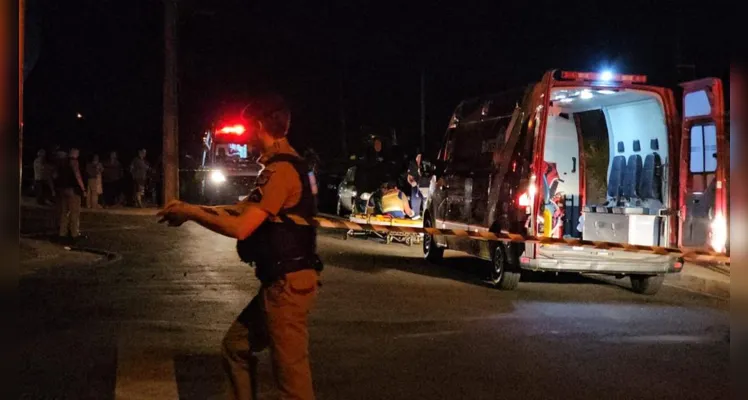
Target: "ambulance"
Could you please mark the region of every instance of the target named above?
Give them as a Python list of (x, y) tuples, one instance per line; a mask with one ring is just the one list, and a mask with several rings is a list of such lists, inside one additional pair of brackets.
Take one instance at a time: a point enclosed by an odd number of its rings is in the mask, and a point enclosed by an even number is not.
[[(519, 233), (532, 236), (569, 237), (595, 241), (728, 252), (729, 139), (726, 132), (722, 82), (714, 77), (683, 83), (677, 100), (672, 89), (647, 84), (647, 76), (616, 73), (612, 71), (582, 72), (551, 70), (540, 81), (517, 90), (462, 101), (453, 113), (438, 156), (439, 174), (432, 181), (423, 225), (430, 228)], [(422, 241), (425, 258), (436, 263), (442, 259), (445, 248), (465, 252), (491, 262), (490, 280), (498, 288), (508, 290), (518, 287), (521, 270), (606, 274), (630, 278), (633, 291), (652, 295), (661, 288), (665, 274), (681, 272), (685, 261), (678, 256), (533, 243), (501, 243), (454, 236), (429, 235)]]
[(202, 202), (208, 204), (233, 204), (243, 199), (253, 186), (262, 167), (257, 161), (258, 157), (248, 145), (247, 131), (244, 125), (240, 123), (233, 123), (229, 124), (221, 124), (214, 128), (208, 130), (204, 133), (202, 142), (201, 171), (199, 182)]

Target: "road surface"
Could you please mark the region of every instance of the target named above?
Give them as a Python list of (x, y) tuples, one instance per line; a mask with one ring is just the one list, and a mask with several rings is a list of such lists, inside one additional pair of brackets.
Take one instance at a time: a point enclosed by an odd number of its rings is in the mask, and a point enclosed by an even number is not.
[[(319, 237), (319, 249), (326, 266), (318, 302), (310, 318), (312, 368), (319, 399), (712, 399), (729, 398), (729, 302), (665, 286), (654, 298), (630, 293), (627, 280), (609, 283), (571, 275), (559, 276), (527, 275), (515, 292), (501, 292), (483, 283), (483, 262), (449, 253), (444, 266), (433, 266), (422, 261), (419, 248), (360, 239), (341, 240), (341, 234), (329, 233)], [(155, 224), (155, 217), (85, 214), (82, 227), (90, 236), (85, 245), (118, 253), (122, 260), (85, 267), (57, 267), (24, 276), (20, 283), (21, 304), (19, 386), (26, 399), (220, 399), (223, 381), (219, 348), (223, 333), (259, 287), (250, 269), (236, 259), (234, 242), (189, 223), (178, 229)], [(273, 399), (268, 356), (260, 355), (261, 394)], [(24, 229), (34, 231), (39, 221), (30, 220)]]

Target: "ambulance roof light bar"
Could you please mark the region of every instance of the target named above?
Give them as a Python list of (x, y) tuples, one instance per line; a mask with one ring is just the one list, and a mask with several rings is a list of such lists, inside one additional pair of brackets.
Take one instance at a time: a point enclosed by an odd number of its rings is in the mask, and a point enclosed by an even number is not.
[(610, 71), (594, 72), (561, 71), (561, 79), (566, 80), (601, 82), (611, 82), (634, 83), (639, 83), (644, 84), (647, 80), (647, 75), (616, 74)]
[(230, 126), (226, 126), (220, 129), (218, 132), (222, 134), (226, 134), (241, 135), (245, 133), (245, 127), (242, 125), (237, 124), (237, 125)]

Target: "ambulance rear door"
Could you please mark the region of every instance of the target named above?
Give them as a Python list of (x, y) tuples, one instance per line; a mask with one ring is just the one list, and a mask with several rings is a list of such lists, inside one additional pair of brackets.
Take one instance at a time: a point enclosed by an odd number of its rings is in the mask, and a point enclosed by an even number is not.
[(683, 109), (681, 143), (681, 153), (679, 180), (679, 243), (680, 247), (707, 249), (723, 252), (727, 241), (727, 178), (726, 171), (729, 162), (724, 119), (724, 104), (722, 82), (716, 78), (706, 78), (681, 84), (683, 88)]

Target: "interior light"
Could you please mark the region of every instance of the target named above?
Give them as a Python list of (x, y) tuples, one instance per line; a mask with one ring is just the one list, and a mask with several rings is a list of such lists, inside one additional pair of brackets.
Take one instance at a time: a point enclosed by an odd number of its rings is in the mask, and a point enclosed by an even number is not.
[(583, 99), (591, 99), (593, 96), (592, 92), (588, 90), (583, 90), (580, 95), (580, 98)]

